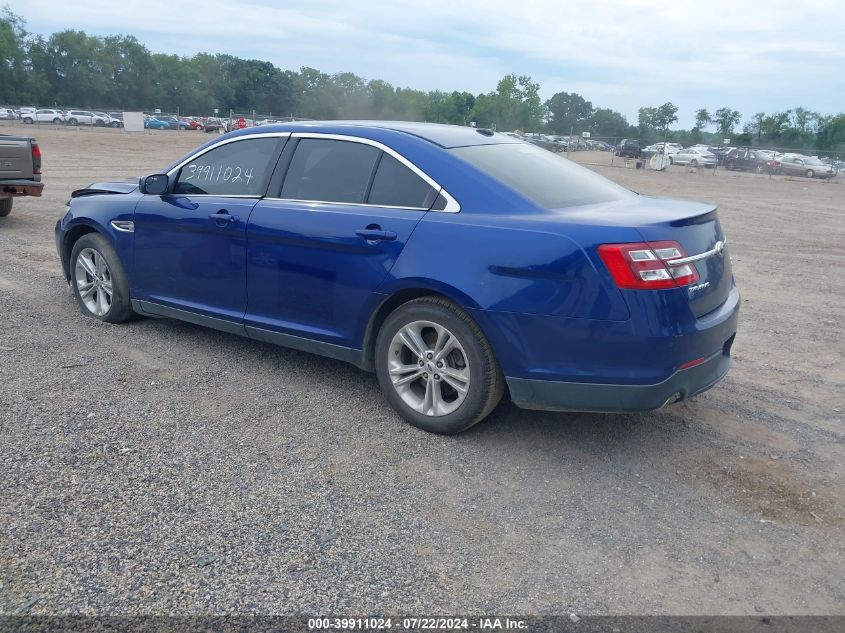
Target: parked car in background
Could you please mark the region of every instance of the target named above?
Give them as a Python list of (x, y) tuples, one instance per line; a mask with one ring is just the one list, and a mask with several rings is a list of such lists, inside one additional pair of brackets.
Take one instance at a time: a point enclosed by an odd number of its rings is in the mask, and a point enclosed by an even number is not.
[(692, 147), (692, 148), (682, 149), (672, 154), (668, 154), (669, 158), (670, 164), (695, 167), (715, 167), (718, 163), (717, 157), (705, 149)]
[(560, 143), (553, 141), (552, 138), (546, 135), (536, 134), (531, 137), (525, 139), (530, 143), (549, 151), (556, 152), (560, 151), (561, 147)]
[(695, 147), (697, 147), (705, 149), (711, 153), (716, 156), (719, 165), (723, 165), (726, 154), (734, 147), (728, 146), (699, 145)]
[(168, 120), (163, 120), (153, 116), (149, 116), (145, 118), (145, 128), (154, 129), (171, 129), (171, 124)]
[(63, 124), (66, 122), (64, 113), (60, 110), (52, 109), (38, 109), (31, 113), (28, 113), (22, 116), (22, 121), (26, 124), (31, 124), (45, 122), (56, 124)]
[(758, 173), (772, 172), (776, 167), (773, 163), (772, 156), (763, 151), (745, 147), (731, 149), (724, 157), (724, 164), (727, 169), (731, 170), (752, 171)]
[(70, 110), (65, 113), (65, 119), (67, 124), (72, 126), (85, 125), (100, 127), (106, 127), (110, 122), (110, 118), (104, 114), (97, 114), (91, 111), (79, 110)]
[(823, 179), (832, 178), (837, 174), (836, 168), (832, 165), (827, 164), (823, 162), (818, 158), (798, 155), (785, 155), (781, 157), (777, 171), (785, 175), (797, 175), (809, 178), (819, 178)]
[[(55, 229), (60, 262), (83, 315), (113, 324), (130, 320), (136, 314), (176, 318), (259, 340), (340, 359), (375, 373), (388, 403), (410, 423), (433, 433), (461, 432), (488, 416), (506, 392), (517, 406), (528, 409), (625, 412), (657, 409), (714, 387), (729, 371), (740, 303), (716, 206), (638, 195), (562, 157), (490, 130), (406, 122), (316, 122), (246, 129), (212, 141), (137, 182), (100, 182), (75, 191)], [(119, 338), (108, 333), (98, 343), (105, 350)]]
[(16, 120), (20, 117), (14, 111), (14, 110), (10, 108), (2, 107), (0, 110), (0, 120)]
[(123, 126), (122, 118), (117, 118), (108, 113), (100, 111), (94, 111), (93, 113), (97, 116), (102, 117), (105, 121), (107, 126), (114, 128), (119, 128)]
[(179, 125), (180, 129), (188, 129), (193, 130), (202, 129), (203, 125), (198, 121), (194, 118), (190, 117), (179, 117)]
[(223, 119), (218, 117), (210, 117), (205, 120), (204, 126), (204, 130), (206, 133), (219, 132), (225, 130), (225, 124)]
[(677, 153), (682, 147), (676, 144), (659, 142), (645, 147), (641, 152), (642, 157), (650, 157), (656, 154), (662, 154), (669, 155)]
[(642, 153), (639, 141), (635, 139), (622, 139), (617, 145), (615, 155), (622, 157), (639, 158), (642, 154)]

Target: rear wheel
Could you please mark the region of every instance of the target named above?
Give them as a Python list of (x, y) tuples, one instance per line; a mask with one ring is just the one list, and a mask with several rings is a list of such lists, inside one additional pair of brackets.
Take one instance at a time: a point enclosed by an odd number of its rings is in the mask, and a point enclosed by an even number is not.
[(120, 123), (116, 121), (112, 121), (110, 124), (110, 125), (112, 128), (116, 128), (120, 127)]
[(404, 304), (389, 315), (379, 331), (375, 352), (376, 373), (381, 387), (389, 403), (409, 423), (427, 431), (443, 434), (453, 434), (466, 430), (487, 416), (501, 399), (505, 383), (490, 346), (483, 334), (466, 312), (442, 298), (424, 297)]
[(128, 281), (118, 256), (106, 238), (97, 233), (90, 233), (83, 236), (73, 245), (70, 261), (71, 284), (83, 314), (110, 323), (118, 323), (128, 321), (134, 317), (130, 299)]
[(692, 159), (690, 163), (691, 167), (696, 168), (698, 167), (698, 163), (697, 159)]
[[(76, 119), (72, 118), (68, 120), (68, 124), (72, 126), (78, 126), (78, 120)], [(53, 121), (55, 124), (58, 119), (57, 119)]]
[[(55, 125), (61, 124), (62, 123), (62, 119), (57, 117), (53, 119), (52, 123)], [(75, 124), (74, 122), (73, 124)]]
[(815, 172), (811, 169), (806, 171), (805, 176), (808, 178), (812, 178), (815, 176)]
[(0, 217), (5, 217), (9, 215), (12, 209), (13, 203), (13, 198), (11, 197), (0, 199)]
[(97, 127), (103, 127), (105, 126), (105, 122), (103, 120), (99, 120), (99, 119), (94, 122), (94, 126)]
[(25, 117), (23, 120), (24, 124), (32, 124), (34, 123), (34, 119), (30, 117)]

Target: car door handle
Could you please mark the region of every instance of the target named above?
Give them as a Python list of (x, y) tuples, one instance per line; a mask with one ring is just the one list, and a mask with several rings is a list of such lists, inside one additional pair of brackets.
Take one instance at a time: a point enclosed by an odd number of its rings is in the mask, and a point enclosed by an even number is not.
[(208, 215), (208, 218), (217, 222), (225, 222), (234, 223), (238, 221), (239, 217), (235, 215), (230, 215), (225, 209), (219, 211), (216, 213)]
[(356, 230), (355, 234), (369, 241), (392, 241), (397, 239), (397, 235), (395, 232), (378, 229), (366, 229)]

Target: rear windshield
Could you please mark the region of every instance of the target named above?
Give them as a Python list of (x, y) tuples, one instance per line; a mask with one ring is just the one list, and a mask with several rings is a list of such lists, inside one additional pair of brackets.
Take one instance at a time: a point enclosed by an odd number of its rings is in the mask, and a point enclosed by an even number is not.
[(454, 148), (451, 152), (541, 206), (550, 209), (614, 201), (630, 197), (634, 194), (597, 174), (549, 151), (526, 143), (482, 145)]

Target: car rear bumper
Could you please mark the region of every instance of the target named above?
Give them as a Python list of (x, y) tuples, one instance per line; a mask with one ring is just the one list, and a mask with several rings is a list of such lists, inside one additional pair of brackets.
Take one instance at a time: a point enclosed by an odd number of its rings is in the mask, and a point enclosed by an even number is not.
[(678, 401), (685, 400), (714, 386), (727, 374), (731, 363), (730, 350), (734, 336), (725, 342), (723, 350), (713, 355), (699, 365), (678, 371), (662, 382), (650, 385), (630, 385), (583, 383), (538, 380), (507, 377), (507, 382), (512, 400), (519, 408), (556, 411), (623, 412), (632, 412), (653, 410)]

